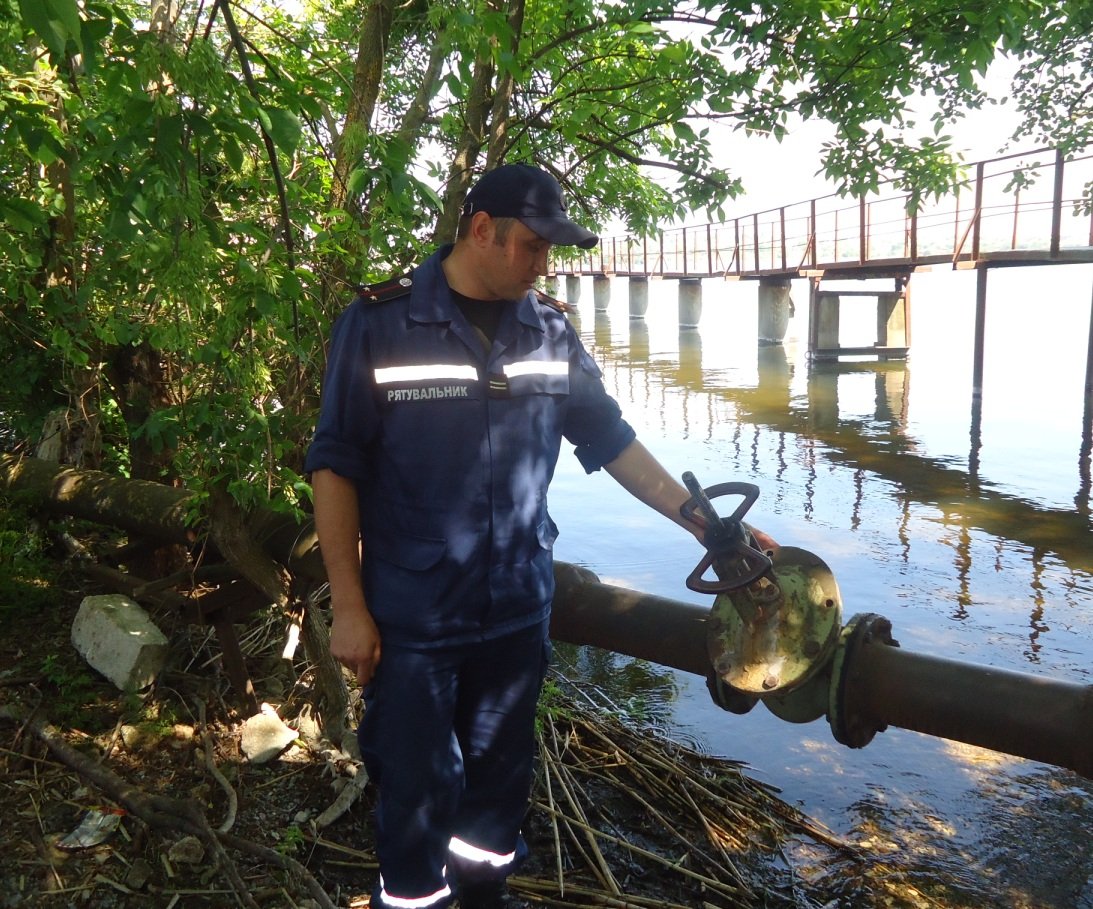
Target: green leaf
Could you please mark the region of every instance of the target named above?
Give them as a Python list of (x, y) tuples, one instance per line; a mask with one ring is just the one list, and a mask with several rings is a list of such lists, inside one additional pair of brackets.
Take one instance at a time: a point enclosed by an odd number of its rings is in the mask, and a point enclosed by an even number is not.
[(264, 290), (259, 290), (255, 295), (255, 308), (261, 317), (267, 318), (277, 313), (280, 307), (280, 301), (278, 297)]
[(440, 211), (443, 207), (443, 201), (434, 189), (427, 184), (419, 181), (417, 184), (419, 190), (422, 194), (432, 205), (435, 210)]
[(7, 225), (25, 233), (32, 233), (45, 222), (44, 213), (39, 206), (20, 198), (0, 195), (0, 219)]
[(347, 192), (351, 195), (355, 195), (361, 192), (368, 183), (370, 174), (368, 168), (358, 167), (351, 172), (347, 180)]
[(50, 10), (52, 19), (60, 21), (67, 38), (73, 41), (82, 52), (82, 24), (76, 0), (44, 0), (45, 4)]
[(690, 125), (683, 121), (679, 121), (671, 125), (677, 138), (684, 142), (694, 142), (698, 141), (698, 137)]
[(17, 130), (28, 152), (40, 164), (47, 166), (62, 158), (65, 153), (65, 148), (48, 129), (41, 126), (37, 122), (19, 121), (17, 125)]
[(265, 115), (262, 121), (264, 126), (276, 146), (283, 151), (290, 154), (294, 152), (299, 144), (302, 132), (302, 126), (298, 117), (293, 113), (284, 109), (266, 107), (261, 110)]
[(52, 56), (59, 58), (63, 57), (67, 37), (60, 22), (52, 18), (49, 14), (49, 7), (40, 0), (19, 0), (20, 9), (24, 21), (34, 32), (47, 48)]
[(256, 114), (262, 129), (272, 138), (273, 130), (272, 121), (267, 110), (261, 107), (258, 107)]
[(115, 341), (120, 345), (128, 345), (137, 341), (140, 334), (140, 329), (138, 325), (129, 321), (123, 321), (114, 323), (113, 332)]
[(222, 149), (226, 160), (230, 168), (237, 172), (242, 171), (244, 162), (244, 154), (238, 142), (231, 135), (225, 135), (222, 139)]

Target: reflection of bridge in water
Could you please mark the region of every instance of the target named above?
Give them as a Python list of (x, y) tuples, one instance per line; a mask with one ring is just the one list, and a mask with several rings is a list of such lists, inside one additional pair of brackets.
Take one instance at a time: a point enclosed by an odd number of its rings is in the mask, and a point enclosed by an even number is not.
[[(847, 466), (855, 472), (852, 526), (858, 524), (867, 473), (898, 487), (902, 519), (897, 531), (909, 551), (910, 504), (916, 502), (939, 509), (948, 525), (958, 528), (953, 552), (960, 585), (958, 600), (961, 611), (972, 602), (972, 530), (1020, 543), (1030, 551), (1033, 608), (1031, 641), (1033, 649), (1045, 596), (1040, 580), (1046, 561), (1054, 554), (1072, 571), (1093, 573), (1093, 520), (1091, 516), (1090, 439), (1084, 432), (1079, 457), (1079, 482), (1074, 508), (1057, 508), (992, 487), (978, 472), (978, 444), (974, 414), (967, 468), (925, 453), (906, 427), (909, 372), (904, 362), (813, 362), (808, 365), (807, 399), (803, 407), (790, 396), (794, 368), (781, 345), (758, 346), (758, 382), (753, 388), (731, 387), (709, 378), (702, 365), (702, 340), (699, 332), (680, 332), (679, 361), (649, 359), (648, 328), (642, 320), (630, 320), (628, 347), (612, 339), (610, 318), (602, 311), (594, 316), (593, 348), (617, 394), (625, 384), (627, 395), (636, 401), (657, 402), (657, 392), (679, 394), (688, 433), (693, 430), (695, 403), (701, 406), (703, 423), (737, 426), (730, 440), (742, 453), (747, 445), (742, 428), (752, 426), (778, 434), (779, 473), (794, 455), (806, 473), (805, 496), (806, 516), (813, 509), (820, 464), (824, 459)], [(861, 370), (873, 374), (875, 383), (874, 413), (869, 417), (850, 419), (839, 414), (838, 377)], [(718, 406), (731, 405), (731, 413), (719, 414)]]

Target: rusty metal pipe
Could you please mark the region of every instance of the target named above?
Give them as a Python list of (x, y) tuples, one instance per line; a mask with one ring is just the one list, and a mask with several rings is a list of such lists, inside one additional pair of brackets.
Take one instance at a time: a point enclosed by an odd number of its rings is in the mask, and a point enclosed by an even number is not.
[(959, 662), (912, 652), (875, 639), (864, 642), (849, 665), (844, 708), (860, 724), (871, 725), (878, 731), (890, 725), (1071, 769), (1084, 776), (1093, 779), (1093, 687), (1021, 672)]
[(637, 591), (600, 583), (592, 571), (567, 563), (555, 562), (556, 591), (553, 603), (550, 633), (555, 640), (576, 644), (595, 646), (705, 677), (710, 665), (706, 642), (706, 622), (710, 609)]
[[(1085, 685), (913, 653), (883, 641), (881, 636), (866, 637), (844, 656), (839, 702), (830, 708), (854, 734), (835, 736), (842, 743), (861, 748), (887, 726), (908, 729), (1074, 770), (1087, 778), (1093, 778), (1093, 685)], [(706, 641), (707, 608), (599, 583), (590, 571), (562, 563), (556, 563), (557, 586), (550, 632), (556, 640), (596, 646), (705, 677), (709, 669)]]

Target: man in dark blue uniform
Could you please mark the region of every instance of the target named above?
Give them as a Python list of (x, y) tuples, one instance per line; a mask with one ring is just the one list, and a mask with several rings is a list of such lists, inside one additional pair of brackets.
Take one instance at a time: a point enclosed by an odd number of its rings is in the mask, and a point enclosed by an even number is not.
[(359, 740), (368, 771), (377, 784), (376, 834), (380, 873), (372, 907), (447, 907), (458, 897), (461, 909), (491, 909), (509, 904), (504, 881), (527, 851), (519, 834), (532, 780), (535, 706), (549, 657), (548, 625), (553, 586), (551, 550), (557, 531), (547, 511), (547, 491), (564, 436), (588, 473), (603, 468), (632, 494), (695, 534), (678, 509), (690, 496), (642, 446), (601, 383), (599, 371), (558, 306), (534, 291), (553, 245), (595, 246), (598, 237), (566, 218), (559, 183), (542, 170), (517, 163), (488, 172), (467, 196), (455, 245), (442, 248), (406, 277), (364, 291), (334, 325), (321, 413), (305, 468), (312, 473), (316, 524), (332, 597), (331, 653), (367, 688)]

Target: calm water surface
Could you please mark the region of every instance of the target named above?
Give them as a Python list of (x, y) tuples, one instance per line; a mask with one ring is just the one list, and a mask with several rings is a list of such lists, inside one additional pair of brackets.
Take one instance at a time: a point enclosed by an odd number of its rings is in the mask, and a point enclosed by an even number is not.
[[(868, 611), (887, 616), (901, 645), (911, 651), (1093, 684), (1093, 522), (1090, 518), (1089, 444), (1083, 394), (1093, 282), (1093, 266), (993, 270), (989, 276), (986, 356), (982, 410), (973, 407), (972, 382), (975, 276), (941, 270), (912, 277), (912, 353), (906, 364), (848, 363), (810, 366), (807, 359), (807, 284), (794, 283), (796, 311), (783, 347), (760, 348), (756, 341), (756, 284), (707, 281), (699, 330), (678, 330), (675, 282), (652, 280), (646, 320), (630, 321), (625, 279), (615, 279), (606, 313), (594, 312), (592, 282), (585, 278), (575, 322), (641, 439), (676, 476), (691, 469), (705, 486), (732, 480), (754, 481), (762, 494), (747, 518), (785, 544), (813, 550), (831, 566), (840, 584), (845, 617)], [(909, 856), (927, 872), (962, 884), (971, 905), (1093, 909), (1093, 783), (1071, 772), (901, 730), (883, 732), (863, 751), (837, 745), (825, 720), (803, 725), (785, 724), (760, 706), (743, 717), (715, 708), (700, 679), (666, 670), (648, 689), (615, 692), (650, 704), (673, 734), (750, 765), (752, 775), (780, 787), (783, 796), (843, 835)], [(691, 602), (710, 602), (683, 585), (701, 553), (688, 535), (628, 498), (604, 473), (586, 477), (574, 458), (563, 454), (552, 490), (551, 511), (561, 529), (556, 557), (590, 567), (604, 581)], [(843, 303), (842, 344), (873, 343), (872, 301)]]

